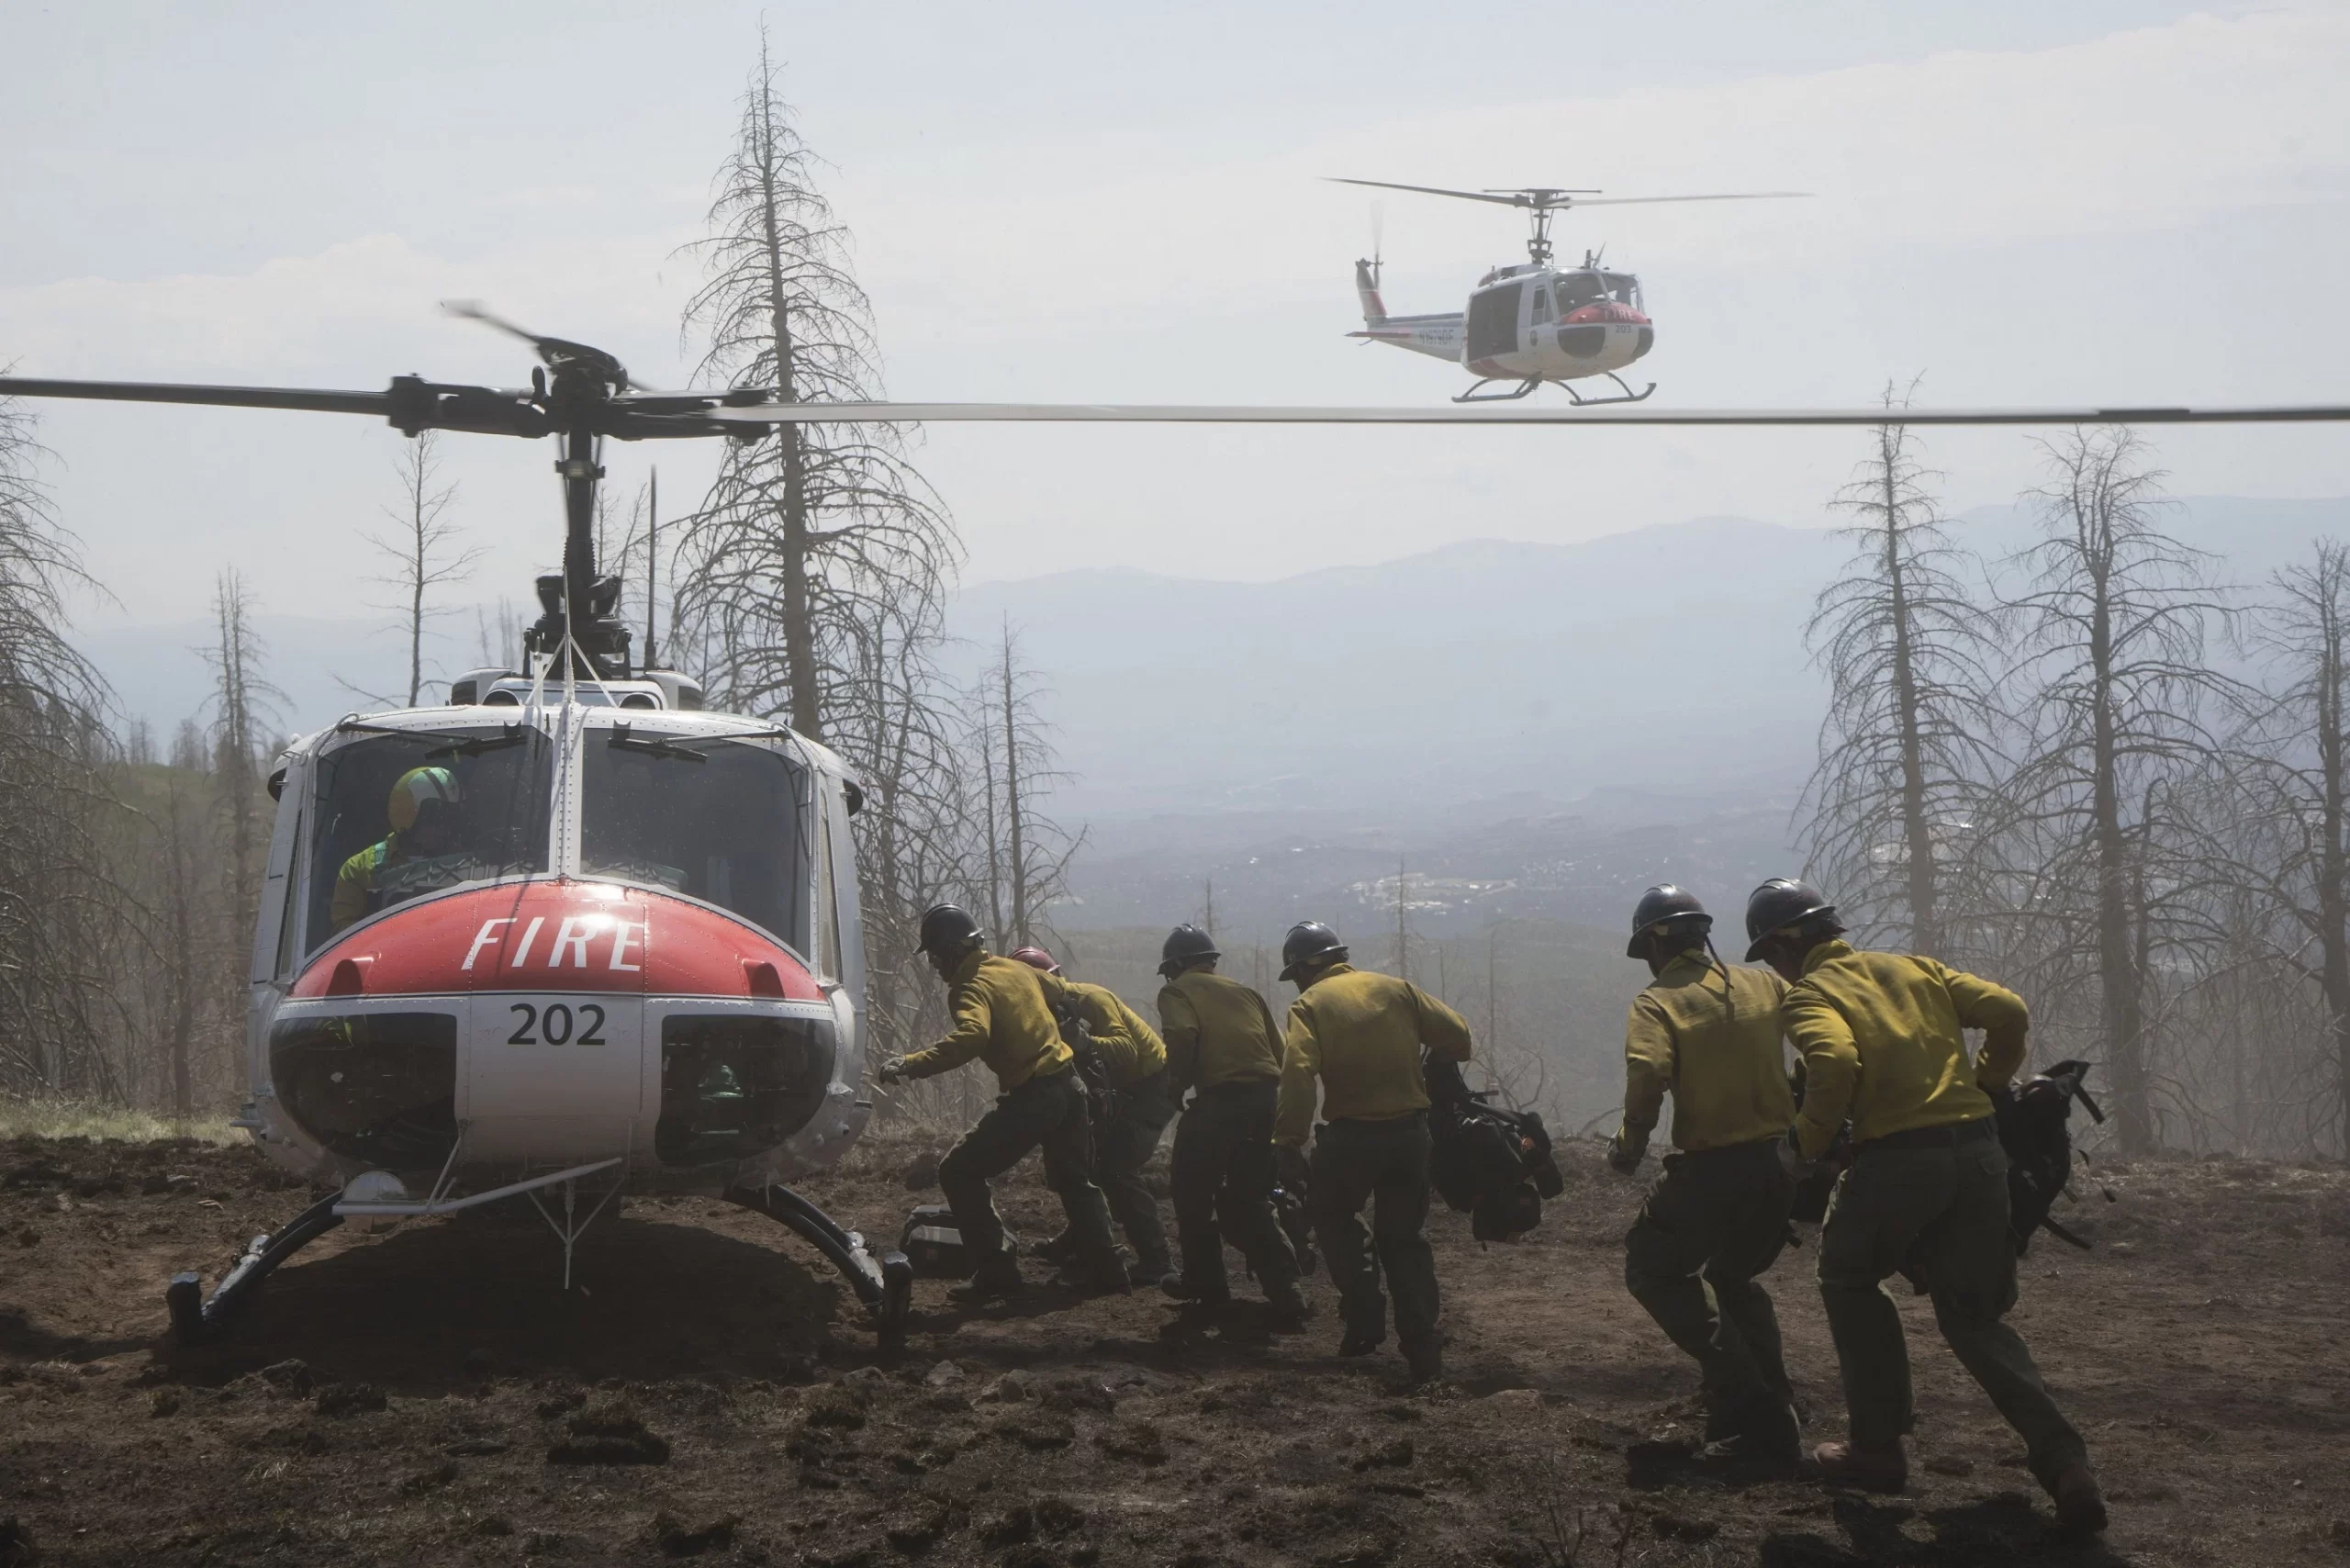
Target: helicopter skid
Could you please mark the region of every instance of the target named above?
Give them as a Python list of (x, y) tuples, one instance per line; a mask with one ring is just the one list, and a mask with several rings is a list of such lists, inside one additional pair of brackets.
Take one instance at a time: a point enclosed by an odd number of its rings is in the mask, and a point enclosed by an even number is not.
[(882, 1252), (877, 1260), (860, 1233), (841, 1227), (806, 1197), (779, 1182), (758, 1187), (731, 1186), (723, 1195), (726, 1200), (765, 1215), (787, 1226), (816, 1248), (840, 1271), (874, 1321), (882, 1350), (893, 1351), (902, 1347), (911, 1305), (912, 1266), (903, 1253), (893, 1249)]
[(1525, 378), (1513, 392), (1485, 393), (1480, 389), (1510, 378), (1489, 377), (1479, 380), (1466, 392), (1455, 397), (1452, 401), (1459, 404), (1520, 399), (1531, 394), (1542, 382), (1539, 377)]
[(176, 1274), (167, 1287), (166, 1300), (174, 1336), (183, 1346), (194, 1346), (211, 1337), (243, 1306), (252, 1293), (267, 1276), (302, 1247), (342, 1224), (345, 1216), (338, 1210), (343, 1197), (340, 1191), (318, 1201), (276, 1233), (256, 1236), (208, 1299), (203, 1296), (201, 1275), (192, 1271)]
[(1617, 385), (1622, 395), (1616, 397), (1588, 398), (1577, 394), (1572, 386), (1561, 382), (1561, 386), (1575, 407), (1595, 407), (1644, 401), (1654, 392), (1657, 384), (1650, 383), (1641, 392), (1634, 393), (1614, 372), (1607, 372), (1606, 377)]

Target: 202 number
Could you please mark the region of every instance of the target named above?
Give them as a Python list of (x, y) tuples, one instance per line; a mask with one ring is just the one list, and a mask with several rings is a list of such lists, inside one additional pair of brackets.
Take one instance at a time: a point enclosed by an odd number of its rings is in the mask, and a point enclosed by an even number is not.
[(562, 1003), (549, 1004), (543, 1011), (532, 1004), (520, 1003), (509, 1006), (509, 1012), (520, 1015), (520, 1021), (507, 1043), (520, 1045), (535, 1044), (599, 1046), (608, 1043), (600, 1033), (606, 1020), (605, 1008), (594, 1003), (580, 1003), (577, 1020), (571, 1007)]

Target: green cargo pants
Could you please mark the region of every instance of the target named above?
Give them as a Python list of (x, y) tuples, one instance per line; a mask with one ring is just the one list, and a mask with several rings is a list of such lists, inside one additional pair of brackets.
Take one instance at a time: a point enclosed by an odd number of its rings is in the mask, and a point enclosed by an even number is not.
[(1297, 1282), (1297, 1260), (1272, 1209), (1270, 1194), (1275, 1180), (1272, 1136), (1279, 1084), (1267, 1081), (1227, 1082), (1195, 1093), (1178, 1123), (1170, 1165), (1171, 1197), (1178, 1224), (1184, 1286), (1194, 1299), (1214, 1304), (1230, 1299), (1223, 1247), (1228, 1238), (1269, 1293)]
[(1794, 1186), (1780, 1166), (1776, 1137), (1710, 1150), (1671, 1154), (1626, 1239), (1626, 1286), (1676, 1345), (1699, 1363), (1704, 1402), (1710, 1417), (1727, 1417), (1766, 1391), (1784, 1404), (1793, 1402), (1774, 1304), (1756, 1278), (1770, 1268), (1785, 1246)]
[(2053, 1401), (2020, 1336), (2001, 1320), (2017, 1301), (2017, 1260), (2009, 1230), (2006, 1155), (1986, 1122), (1968, 1125), (1939, 1147), (1860, 1147), (1853, 1165), (1837, 1183), (1822, 1233), (1818, 1272), (1849, 1411), (1851, 1441), (1863, 1448), (1888, 1445), (1911, 1429), (1914, 1419), (1912, 1387), (1900, 1316), (1880, 1282), (1908, 1261), (1928, 1285), (1940, 1330), (1959, 1360), (2025, 1441), (2031, 1470), (2045, 1486), (2068, 1464), (2086, 1461), (2085, 1442)]
[(938, 1180), (979, 1277), (1000, 1277), (1012, 1267), (1003, 1230), (988, 1183), (1041, 1146), (1046, 1181), (1060, 1198), (1080, 1258), (1104, 1279), (1124, 1279), (1103, 1195), (1090, 1178), (1091, 1156), (1086, 1098), (1073, 1070), (1064, 1070), (1047, 1077), (1036, 1077), (1008, 1092), (953, 1147), (940, 1163)]
[[(1111, 1114), (1092, 1128), (1093, 1179), (1107, 1202), (1109, 1211), (1134, 1247), (1138, 1270), (1147, 1282), (1155, 1282), (1173, 1268), (1158, 1204), (1142, 1174), (1175, 1113), (1168, 1093), (1165, 1069), (1116, 1092)], [(1039, 1251), (1074, 1256), (1078, 1253), (1073, 1232), (1066, 1227)]]
[[(1385, 1338), (1387, 1303), (1379, 1287), (1382, 1270), (1393, 1294), (1398, 1343), (1408, 1357), (1438, 1347), (1438, 1292), (1431, 1249), (1423, 1233), (1429, 1206), (1431, 1141), (1425, 1112), (1383, 1121), (1342, 1120), (1323, 1124), (1316, 1131), (1309, 1169), (1309, 1206), (1340, 1301), (1347, 1333), (1379, 1342)], [(1375, 1208), (1368, 1236), (1360, 1215), (1367, 1203)]]

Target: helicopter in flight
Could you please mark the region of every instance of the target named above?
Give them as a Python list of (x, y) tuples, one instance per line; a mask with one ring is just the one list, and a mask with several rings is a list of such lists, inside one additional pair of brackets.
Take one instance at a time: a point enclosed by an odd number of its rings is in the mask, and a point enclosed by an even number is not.
[[(1558, 385), (1579, 408), (1644, 400), (1656, 389), (1653, 382), (1636, 394), (1618, 374), (1652, 350), (1656, 335), (1636, 274), (1603, 266), (1599, 252), (1587, 251), (1580, 267), (1554, 267), (1550, 230), (1556, 216), (1575, 207), (1802, 197), (1809, 193), (1774, 192), (1665, 196), (1606, 197), (1599, 191), (1543, 187), (1471, 191), (1339, 178), (1337, 183), (1515, 207), (1529, 215), (1528, 263), (1497, 266), (1482, 276), (1461, 312), (1390, 316), (1381, 294), (1382, 262), (1377, 253), (1354, 264), (1364, 327), (1348, 337), (1382, 342), (1463, 365), (1480, 379), (1453, 401), (1462, 403), (1523, 398), (1546, 383)], [(1604, 375), (1619, 389), (1615, 397), (1586, 398), (1570, 383)], [(1484, 387), (1515, 381), (1513, 391), (1487, 392)]]
[[(542, 614), (523, 633), (520, 666), (475, 669), (450, 681), (445, 703), (346, 717), (285, 745), (267, 782), (276, 805), (248, 969), (247, 1103), (237, 1119), (269, 1160), (328, 1193), (274, 1232), (255, 1237), (207, 1294), (202, 1273), (179, 1273), (164, 1293), (174, 1334), (191, 1343), (223, 1330), (275, 1268), (346, 1221), (370, 1229), (517, 1198), (535, 1205), (561, 1244), (566, 1286), (575, 1244), (622, 1193), (716, 1195), (771, 1216), (811, 1243), (845, 1279), (888, 1347), (907, 1331), (912, 1273), (907, 1259), (835, 1220), (789, 1184), (837, 1164), (867, 1125), (865, 972), (854, 834), (862, 786), (838, 755), (768, 718), (710, 711), (692, 676), (638, 663), (616, 577), (599, 574), (593, 524), (605, 440), (767, 439), (783, 426), (978, 421), (1194, 424), (1883, 426), (1886, 408), (1787, 409), (1305, 407), (785, 401), (773, 387), (670, 392), (637, 386), (614, 355), (462, 307), (449, 308), (525, 340), (538, 355), (527, 386), (501, 388), (397, 376), (381, 392), (0, 376), (0, 395), (374, 415), (411, 437), (430, 430), (556, 441), (565, 517), (562, 568), (536, 580)], [(2096, 407), (1897, 410), (1899, 422), (1931, 426), (2350, 420), (2350, 403), (2239, 408)]]

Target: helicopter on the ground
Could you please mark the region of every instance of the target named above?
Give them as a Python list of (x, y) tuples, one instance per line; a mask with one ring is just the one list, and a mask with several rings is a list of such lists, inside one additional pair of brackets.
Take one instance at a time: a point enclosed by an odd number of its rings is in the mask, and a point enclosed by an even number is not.
[(524, 632), (521, 668), (481, 668), (455, 678), (443, 705), (349, 717), (288, 745), (268, 783), (277, 803), (249, 971), (246, 1128), (270, 1160), (332, 1193), (245, 1249), (207, 1297), (199, 1273), (176, 1275), (165, 1294), (175, 1333), (192, 1342), (219, 1328), (296, 1250), (348, 1220), (374, 1226), (520, 1197), (538, 1206), (569, 1256), (586, 1226), (622, 1192), (709, 1193), (767, 1214), (810, 1241), (841, 1271), (889, 1344), (903, 1336), (912, 1293), (909, 1261), (835, 1222), (787, 1183), (837, 1163), (867, 1126), (864, 963), (852, 823), (863, 796), (841, 757), (770, 720), (706, 711), (695, 679), (635, 665), (618, 579), (597, 573), (593, 522), (603, 439), (765, 438), (784, 425), (959, 421), (1214, 423), (1833, 426), (2341, 421), (2350, 407), (1743, 409), (1180, 406), (782, 401), (772, 387), (674, 393), (637, 387), (613, 355), (453, 307), (528, 341), (542, 362), (523, 389), (394, 379), (384, 392), (0, 377), (0, 395), (373, 414), (397, 428), (558, 439), (566, 523), (562, 570), (537, 580), (542, 616)]
[[(1779, 192), (1643, 197), (1605, 197), (1598, 191), (1538, 187), (1475, 192), (1341, 178), (1333, 182), (1514, 207), (1528, 212), (1528, 263), (1493, 267), (1480, 280), (1462, 312), (1390, 316), (1381, 295), (1382, 262), (1378, 254), (1356, 262), (1356, 286), (1365, 325), (1348, 337), (1382, 342), (1461, 364), (1480, 379), (1453, 400), (1460, 403), (1522, 398), (1545, 383), (1559, 385), (1578, 407), (1642, 401), (1656, 389), (1653, 382), (1635, 394), (1617, 374), (1651, 351), (1656, 334), (1636, 275), (1603, 266), (1600, 252), (1587, 251), (1579, 268), (1552, 267), (1551, 223), (1559, 213), (1582, 206), (1796, 197), (1808, 193)], [(1569, 383), (1604, 375), (1619, 388), (1617, 397), (1584, 398)], [(1498, 382), (1516, 382), (1515, 389), (1500, 393), (1482, 390)]]

